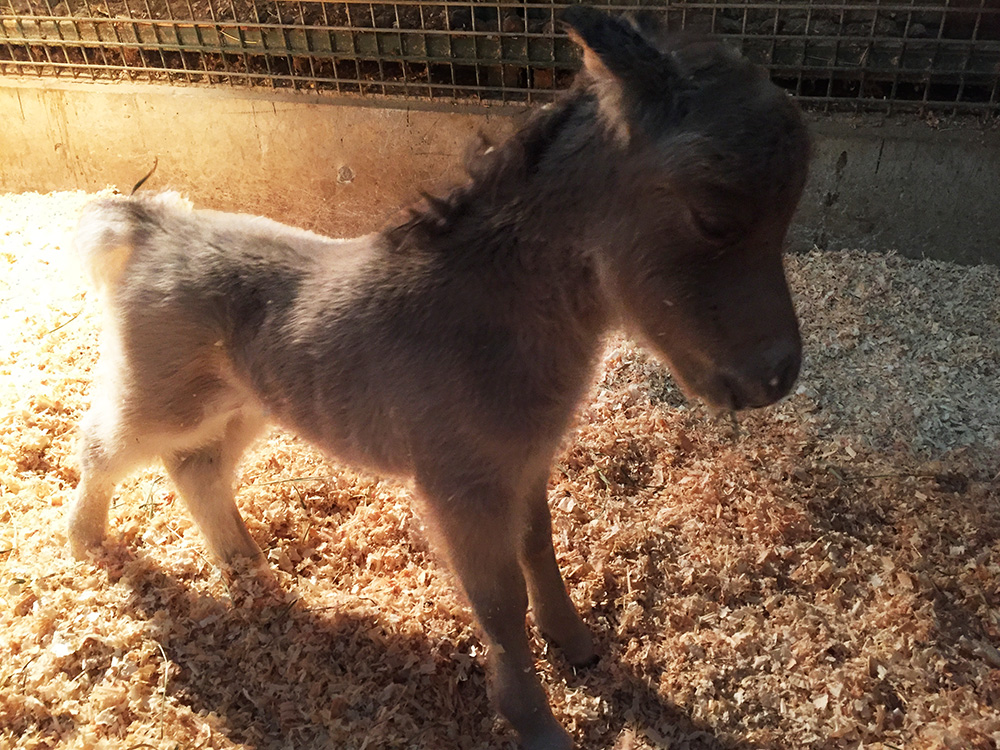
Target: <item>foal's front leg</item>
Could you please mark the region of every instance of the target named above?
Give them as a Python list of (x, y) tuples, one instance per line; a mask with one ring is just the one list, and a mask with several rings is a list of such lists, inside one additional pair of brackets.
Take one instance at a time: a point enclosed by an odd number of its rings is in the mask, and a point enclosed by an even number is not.
[(490, 693), (499, 711), (517, 731), (526, 750), (567, 750), (573, 746), (570, 737), (552, 715), (546, 695), (537, 675), (525, 628), (528, 594), (518, 557), (522, 541), (523, 521), (516, 496), (497, 486), (453, 488), (438, 485), (431, 489), (424, 483), (421, 488), (431, 512), (431, 521), (441, 546), (475, 613), (488, 648), (487, 663)]
[(538, 481), (527, 498), (527, 522), (521, 557), (521, 563), (527, 582), (531, 607), (539, 630), (559, 646), (569, 663), (578, 667), (590, 665), (597, 660), (591, 633), (580, 617), (569, 596), (556, 559), (552, 539), (551, 517), (547, 499), (547, 475)]

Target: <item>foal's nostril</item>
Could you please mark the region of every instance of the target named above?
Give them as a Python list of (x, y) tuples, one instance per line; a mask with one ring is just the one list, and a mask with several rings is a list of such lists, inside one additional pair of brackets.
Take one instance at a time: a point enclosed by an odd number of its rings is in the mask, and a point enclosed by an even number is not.
[(782, 357), (778, 358), (772, 371), (773, 375), (767, 382), (769, 393), (774, 399), (778, 399), (790, 390), (798, 375), (800, 364), (800, 357), (796, 351), (786, 351)]
[(800, 366), (800, 349), (794, 342), (786, 344), (776, 344), (758, 356), (745, 371), (724, 370), (718, 374), (716, 394), (713, 400), (716, 406), (737, 410), (764, 407), (776, 402), (790, 391), (798, 375)]

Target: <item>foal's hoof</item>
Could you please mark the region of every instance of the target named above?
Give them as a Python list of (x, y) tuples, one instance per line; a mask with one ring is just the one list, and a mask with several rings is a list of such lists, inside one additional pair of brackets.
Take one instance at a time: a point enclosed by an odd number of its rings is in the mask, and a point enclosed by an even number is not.
[(273, 604), (283, 602), (286, 596), (274, 572), (262, 554), (254, 557), (238, 557), (220, 565), (220, 572), (234, 606), (238, 607)]
[(559, 724), (554, 724), (551, 729), (530, 738), (523, 738), (521, 743), (523, 750), (572, 750), (574, 745), (571, 736)]
[(591, 631), (581, 624), (579, 628), (570, 638), (557, 638), (543, 631), (547, 638), (554, 643), (561, 652), (568, 663), (575, 668), (585, 668), (595, 665), (599, 660), (599, 656), (595, 648)]
[(94, 544), (78, 543), (72, 540), (70, 543), (70, 550), (73, 557), (80, 562), (85, 562), (95, 557), (100, 551), (101, 547), (100, 543)]
[(76, 560), (87, 561), (99, 553), (104, 541), (104, 535), (103, 530), (96, 532), (71, 525), (66, 533), (71, 553)]
[(571, 666), (577, 669), (584, 669), (592, 667), (598, 664), (600, 660), (600, 656), (592, 648), (588, 654), (577, 655), (572, 659), (568, 653), (566, 657)]

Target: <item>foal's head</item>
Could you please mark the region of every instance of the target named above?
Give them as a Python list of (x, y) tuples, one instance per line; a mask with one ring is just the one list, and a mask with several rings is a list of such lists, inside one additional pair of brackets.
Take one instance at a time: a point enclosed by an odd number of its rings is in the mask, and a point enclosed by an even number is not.
[(762, 71), (721, 43), (700, 38), (667, 36), (649, 19), (625, 20), (578, 5), (564, 14), (572, 36), (585, 52), (581, 85), (596, 101), (611, 156), (602, 161), (604, 193), (592, 197), (602, 209), (588, 228), (608, 299), (615, 300), (624, 322), (661, 352), (686, 390), (714, 407), (734, 409), (764, 406), (787, 394), (797, 375), (802, 354), (798, 328), (782, 266), (781, 253), (785, 234), (805, 183), (809, 150), (808, 134), (795, 104)]

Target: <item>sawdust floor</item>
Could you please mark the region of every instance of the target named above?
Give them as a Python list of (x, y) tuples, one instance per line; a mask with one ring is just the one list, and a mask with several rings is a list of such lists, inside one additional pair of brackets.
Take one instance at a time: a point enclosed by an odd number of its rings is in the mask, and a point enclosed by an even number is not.
[[(557, 550), (573, 598), (596, 633), (601, 663), (576, 674), (536, 636), (537, 663), (559, 719), (573, 731), (581, 748), (996, 748), (1000, 735), (1000, 308), (999, 271), (844, 252), (788, 258), (788, 266), (806, 338), (806, 364), (796, 393), (779, 406), (740, 418), (739, 431), (682, 402), (663, 372), (623, 339), (610, 342), (603, 370), (555, 467), (550, 490)], [(246, 459), (239, 498), (250, 528), (276, 569), (281, 592), (257, 596), (253, 579), (228, 589), (160, 470), (145, 471), (123, 484), (117, 493), (108, 548), (97, 563), (77, 563), (67, 555), (62, 520), (77, 480), (73, 431), (86, 401), (97, 342), (94, 304), (69, 256), (69, 234), (86, 194), (0, 195), (0, 748), (512, 748), (513, 737), (488, 708), (479, 644), (468, 612), (427, 545), (402, 487), (343, 469), (287, 435), (275, 432)]]

